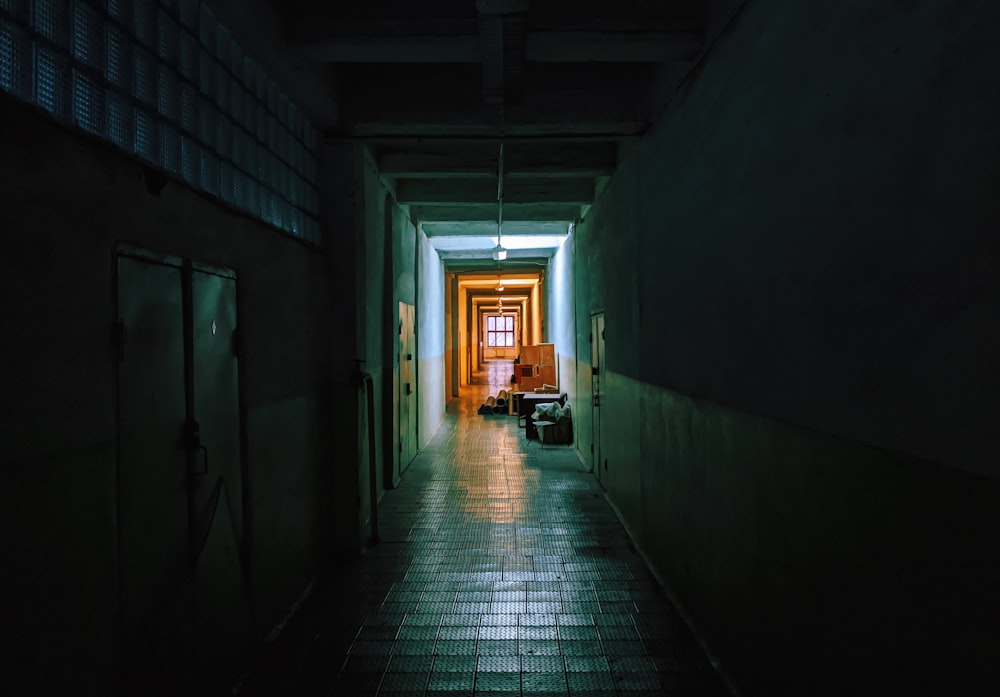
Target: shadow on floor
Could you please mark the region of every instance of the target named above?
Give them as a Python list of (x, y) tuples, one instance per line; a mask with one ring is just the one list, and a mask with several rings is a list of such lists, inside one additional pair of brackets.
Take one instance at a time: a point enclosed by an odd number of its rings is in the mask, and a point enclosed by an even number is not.
[(681, 619), (644, 566), (593, 476), (584, 470), (573, 449), (529, 447), (515, 417), (480, 418), (475, 413), (489, 386), (469, 389), (449, 406), (445, 424), (409, 467), (399, 488), (386, 492), (380, 511), (380, 542), (359, 559), (342, 559), (274, 644), (260, 669), (243, 685), (242, 694), (257, 696), (284, 695), (414, 696), (419, 695), (515, 695), (613, 697), (728, 694)]

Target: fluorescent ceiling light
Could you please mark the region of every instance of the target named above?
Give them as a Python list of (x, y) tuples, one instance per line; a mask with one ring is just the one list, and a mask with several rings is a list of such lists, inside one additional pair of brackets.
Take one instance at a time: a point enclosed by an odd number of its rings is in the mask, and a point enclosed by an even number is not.
[[(498, 246), (496, 236), (481, 236), (449, 235), (429, 238), (433, 247), (440, 251), (480, 251), (487, 255), (491, 254)], [(502, 249), (506, 251), (528, 249), (552, 249), (560, 247), (566, 237), (565, 235), (504, 235)]]

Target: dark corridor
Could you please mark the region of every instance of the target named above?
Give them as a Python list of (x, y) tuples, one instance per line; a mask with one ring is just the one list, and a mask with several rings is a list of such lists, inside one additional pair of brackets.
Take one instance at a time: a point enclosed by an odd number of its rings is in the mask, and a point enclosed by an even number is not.
[(471, 388), (449, 406), (447, 420), (429, 446), (416, 457), (399, 489), (387, 492), (380, 511), (381, 542), (360, 559), (340, 559), (330, 580), (319, 588), (279, 640), (269, 661), (245, 684), (244, 692), (255, 697), (287, 695), (379, 695), (405, 697), (441, 695), (636, 697), (663, 695), (714, 697), (728, 694), (682, 619), (635, 552), (597, 482), (570, 448), (545, 448), (526, 441), (513, 418), (476, 416), (483, 389)]

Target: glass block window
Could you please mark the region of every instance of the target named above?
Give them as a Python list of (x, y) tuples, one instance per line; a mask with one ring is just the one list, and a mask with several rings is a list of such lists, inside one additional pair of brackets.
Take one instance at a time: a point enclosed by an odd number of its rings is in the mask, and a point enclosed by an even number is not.
[(0, 0), (0, 12), (10, 17), (23, 23), (28, 23), (31, 17), (31, 5), (30, 0)]
[(0, 0), (0, 90), (44, 108), (55, 118), (94, 135), (245, 212), (310, 243), (320, 244), (316, 182), (316, 130), (200, 0)]
[(36, 46), (37, 103), (57, 117), (67, 121), (70, 119), (71, 89), (72, 77), (69, 58), (63, 53), (55, 49)]
[(0, 89), (10, 93), (24, 100), (34, 101), (34, 64), (33, 45), (28, 31), (12, 25), (8, 26), (0, 25)]
[(128, 152), (133, 152), (133, 139), (135, 127), (134, 108), (131, 101), (117, 92), (110, 92), (108, 99), (108, 110), (107, 137), (118, 147)]
[(199, 185), (200, 150), (198, 144), (194, 139), (187, 137), (181, 137), (181, 174), (184, 181), (191, 185), (195, 186)]
[(152, 163), (159, 163), (159, 148), (160, 144), (159, 123), (154, 113), (140, 106), (136, 111), (135, 144), (134, 152), (141, 158)]
[(32, 23), (34, 30), (43, 38), (63, 49), (69, 49), (70, 40), (70, 0), (33, 0)]
[(131, 95), (132, 91), (133, 69), (133, 47), (129, 38), (125, 33), (115, 28), (109, 28), (107, 35), (106, 77), (109, 83), (109, 87), (115, 88)]
[(98, 11), (82, 2), (76, 2), (74, 9), (73, 36), (73, 54), (75, 59), (84, 65), (98, 71), (103, 70), (104, 62), (106, 35), (105, 20)]
[(181, 144), (180, 135), (177, 129), (172, 123), (166, 122), (160, 123), (160, 141), (162, 164), (165, 169), (173, 174), (177, 175), (181, 175)]
[(98, 80), (85, 73), (77, 73), (73, 81), (74, 89), (73, 97), (74, 117), (75, 123), (88, 132), (99, 135), (104, 135), (106, 131), (105, 120), (107, 111), (105, 103), (106, 92)]

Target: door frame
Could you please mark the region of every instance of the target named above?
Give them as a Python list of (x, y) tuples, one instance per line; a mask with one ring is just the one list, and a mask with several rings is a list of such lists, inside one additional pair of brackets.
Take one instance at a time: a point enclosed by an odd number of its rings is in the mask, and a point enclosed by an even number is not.
[(601, 413), (603, 397), (606, 393), (604, 379), (606, 375), (606, 330), (605, 313), (603, 309), (592, 312), (590, 316), (591, 324), (590, 334), (591, 364), (591, 423), (592, 427), (591, 460), (592, 470), (603, 485), (607, 472), (607, 459), (603, 457), (604, 448), (603, 437), (603, 421)]
[[(230, 268), (159, 252), (124, 241), (118, 241), (113, 245), (110, 262), (112, 281), (112, 341), (114, 348), (112, 379), (112, 400), (115, 423), (115, 452), (114, 469), (116, 508), (115, 515), (116, 593), (118, 608), (119, 639), (126, 640), (129, 619), (124, 611), (123, 551), (121, 510), (123, 459), (121, 444), (122, 421), (121, 400), (121, 362), (127, 354), (127, 328), (121, 329), (122, 290), (119, 281), (119, 259), (124, 258), (177, 269), (180, 273), (180, 285), (182, 317), (184, 416), (182, 431), (186, 433), (193, 416), (195, 381), (194, 371), (193, 306), (194, 273), (209, 274), (233, 281), (236, 331), (232, 339), (236, 365), (237, 453), (237, 464), (240, 480), (240, 536), (237, 542), (241, 565), (240, 572), (244, 579), (248, 577), (252, 545), (251, 494), (248, 472), (247, 413), (245, 394), (245, 373), (242, 324), (243, 314), (240, 301), (241, 287), (237, 273)], [(193, 497), (195, 467), (198, 451), (189, 443), (184, 443), (187, 487), (186, 507), (187, 529), (186, 574), (194, 574), (200, 545), (198, 523)], [(191, 645), (192, 670), (196, 667), (195, 646)]]

